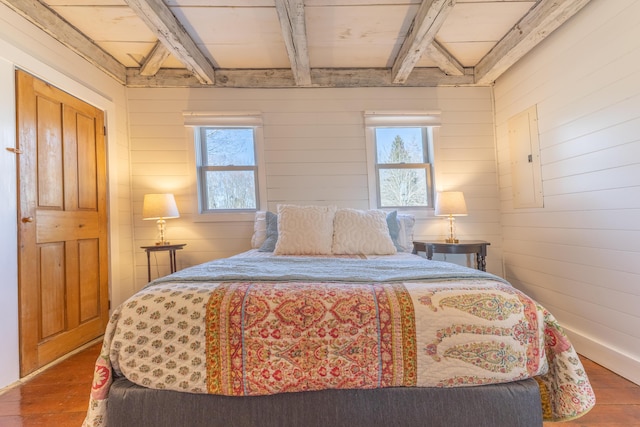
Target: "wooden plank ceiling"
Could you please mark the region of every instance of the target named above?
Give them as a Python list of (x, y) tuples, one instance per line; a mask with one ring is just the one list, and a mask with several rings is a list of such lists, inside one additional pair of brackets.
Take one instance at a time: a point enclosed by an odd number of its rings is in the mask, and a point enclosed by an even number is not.
[(507, 69), (587, 4), (589, 0), (232, 0), (0, 0), (5, 4), (127, 87), (334, 87), (490, 85)]

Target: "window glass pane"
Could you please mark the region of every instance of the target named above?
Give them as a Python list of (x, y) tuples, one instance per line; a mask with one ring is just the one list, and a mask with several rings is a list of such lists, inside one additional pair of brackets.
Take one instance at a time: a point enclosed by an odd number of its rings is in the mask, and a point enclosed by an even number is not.
[(227, 209), (256, 209), (255, 175), (253, 171), (206, 171), (207, 191), (206, 209), (211, 210), (218, 209), (222, 210)]
[(251, 166), (255, 165), (253, 128), (204, 128), (205, 149), (204, 164), (211, 166)]
[(380, 207), (428, 206), (426, 173), (424, 168), (404, 168), (400, 169), (379, 169), (380, 201)]
[(423, 136), (423, 128), (375, 128), (377, 162), (381, 164), (414, 163), (424, 163), (426, 160), (424, 151)]

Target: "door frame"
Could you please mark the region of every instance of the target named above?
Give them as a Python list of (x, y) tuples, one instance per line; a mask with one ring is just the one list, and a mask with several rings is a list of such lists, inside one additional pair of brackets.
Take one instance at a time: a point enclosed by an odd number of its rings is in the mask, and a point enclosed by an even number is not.
[[(18, 100), (16, 110), (18, 121), (17, 144), (19, 229), (18, 234), (19, 288), (20, 372), (25, 376), (104, 334), (109, 319), (108, 242), (106, 143), (104, 136), (104, 111), (72, 95), (29, 73), (17, 69), (16, 82), (21, 82), (16, 92)], [(87, 269), (83, 260), (92, 266)]]
[[(112, 233), (112, 220), (119, 217), (117, 190), (118, 184), (115, 180), (118, 175), (115, 168), (117, 149), (114, 149), (114, 141), (108, 136), (111, 132), (115, 133), (116, 124), (115, 115), (115, 103), (107, 99), (83, 85), (56, 72), (51, 74), (57, 74), (60, 79), (45, 79), (48, 83), (69, 94), (100, 109), (104, 112), (104, 124), (107, 131), (104, 137), (104, 141), (106, 153), (106, 186), (107, 242), (108, 299), (112, 301), (112, 279), (120, 276), (120, 266), (112, 261), (120, 257), (120, 241), (118, 233)], [(12, 204), (13, 226), (12, 251), (15, 255), (11, 266), (16, 270), (13, 282), (14, 297), (7, 300), (13, 309), (10, 320), (12, 344), (10, 339), (7, 349), (12, 352), (9, 356), (11, 360), (11, 371), (5, 371), (9, 376), (7, 381), (0, 378), (0, 387), (10, 383), (20, 378), (19, 312), (20, 308), (18, 293), (18, 260), (17, 256), (18, 240), (18, 208), (17, 204), (18, 198), (17, 176), (16, 172), (18, 160), (15, 154), (12, 163), (13, 180), (7, 184), (12, 186), (13, 193), (11, 198)], [(10, 68), (12, 76), (10, 80), (13, 94), (11, 115), (12, 141), (17, 145), (16, 100), (15, 95), (16, 87), (15, 74), (17, 69), (30, 74), (42, 80), (42, 77), (26, 68), (11, 64)], [(11, 305), (11, 299), (16, 302)], [(131, 248), (131, 257), (134, 252)]]
[[(128, 206), (120, 210), (119, 185), (128, 186), (128, 182), (118, 182), (118, 153), (128, 149), (126, 124), (123, 118), (118, 120), (117, 108), (126, 108), (126, 89), (54, 40), (43, 36), (27, 20), (11, 20), (8, 27), (0, 29), (0, 88), (6, 96), (0, 100), (0, 136), (2, 143), (0, 150), (0, 175), (2, 179), (0, 186), (0, 197), (3, 201), (0, 212), (3, 219), (0, 223), (0, 233), (6, 240), (0, 247), (0, 266), (4, 279), (0, 285), (0, 334), (3, 338), (3, 350), (0, 354), (0, 389), (19, 380), (18, 308), (17, 213), (17, 183), (15, 155), (4, 149), (15, 147), (16, 128), (15, 101), (15, 70), (19, 68), (42, 79), (95, 106), (105, 112), (107, 155), (107, 209), (109, 216), (117, 227), (119, 217), (125, 216), (122, 223), (131, 224), (131, 218), (125, 212), (132, 209)], [(134, 254), (133, 241), (112, 232), (109, 226), (109, 270), (111, 299), (117, 303), (122, 302), (134, 289), (132, 258)], [(12, 14), (7, 15), (0, 12), (0, 22), (7, 23)], [(118, 284), (114, 289), (112, 280), (116, 280)], [(120, 259), (126, 260), (121, 265)]]

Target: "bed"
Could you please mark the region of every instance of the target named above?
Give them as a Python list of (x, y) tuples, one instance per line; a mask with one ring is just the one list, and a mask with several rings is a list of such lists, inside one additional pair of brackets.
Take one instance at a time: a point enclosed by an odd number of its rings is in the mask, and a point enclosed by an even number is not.
[(410, 253), (413, 218), (392, 213), (329, 207), (280, 205), (277, 214), (257, 215), (252, 251), (191, 267), (152, 282), (113, 311), (96, 366), (85, 426), (356, 426), (541, 426), (543, 421), (564, 421), (581, 416), (592, 408), (596, 400), (579, 358), (558, 323), (547, 310), (497, 276), (458, 265), (428, 260)]

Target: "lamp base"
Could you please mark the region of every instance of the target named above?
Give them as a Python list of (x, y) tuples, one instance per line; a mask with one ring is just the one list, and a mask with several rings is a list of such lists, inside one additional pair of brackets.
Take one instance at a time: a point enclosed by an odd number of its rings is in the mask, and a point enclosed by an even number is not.
[(449, 220), (449, 236), (445, 240), (446, 243), (452, 244), (459, 243), (459, 241), (455, 236), (455, 234), (454, 229), (455, 231), (454, 224), (455, 218), (451, 215), (450, 214), (448, 218)]
[(156, 246), (162, 246), (167, 245), (170, 243), (169, 242), (165, 240), (166, 230), (166, 221), (162, 218), (161, 218), (157, 220), (157, 225), (159, 233), (159, 241), (156, 241)]

